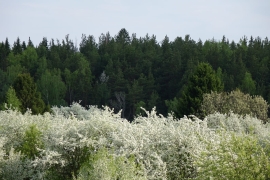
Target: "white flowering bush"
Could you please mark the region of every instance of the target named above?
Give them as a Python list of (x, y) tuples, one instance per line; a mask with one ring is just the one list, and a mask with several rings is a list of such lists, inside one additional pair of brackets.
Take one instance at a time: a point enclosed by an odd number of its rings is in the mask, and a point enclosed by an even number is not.
[[(114, 114), (113, 110), (106, 107), (99, 109), (94, 106), (83, 108), (77, 102), (69, 107), (52, 108), (53, 114), (33, 115), (29, 111), (24, 114), (13, 110), (0, 111), (0, 179), (76, 179), (80, 180), (85, 179), (206, 179), (218, 177), (224, 169), (223, 178), (241, 177), (243, 176), (227, 176), (233, 167), (230, 163), (226, 165), (222, 164), (230, 161), (230, 157), (223, 156), (224, 152), (235, 157), (242, 156), (236, 163), (237, 167), (248, 167), (246, 170), (259, 174), (255, 177), (268, 177), (268, 169), (270, 151), (269, 144), (269, 125), (261, 123), (258, 119), (248, 116), (240, 116), (232, 113), (228, 114), (211, 114), (203, 120), (194, 117), (190, 118), (175, 119), (171, 116), (165, 117), (158, 115), (154, 109), (150, 112), (146, 112), (146, 117), (139, 116), (131, 123), (121, 117), (121, 112)], [(250, 165), (246, 159), (250, 156), (254, 160)], [(246, 172), (240, 169), (232, 172), (237, 174)], [(238, 146), (242, 148), (238, 154)], [(249, 147), (254, 149), (249, 152)], [(206, 166), (207, 162), (212, 166)]]
[(268, 150), (263, 148), (259, 143), (256, 137), (250, 135), (245, 134), (241, 134), (229, 133), (224, 132), (220, 134), (220, 142), (213, 147), (213, 143), (209, 143), (209, 145), (205, 151), (202, 151), (201, 155), (196, 159), (196, 161), (199, 171), (197, 179), (204, 180), (202, 179), (208, 180), (209, 178), (222, 180), (233, 179), (245, 180), (246, 179), (261, 180), (270, 179), (270, 167), (269, 154)]
[(142, 166), (137, 164), (133, 155), (128, 158), (124, 156), (116, 156), (113, 154), (109, 154), (108, 150), (104, 149), (101, 149), (95, 153), (93, 153), (81, 167), (79, 173), (79, 175), (78, 180), (83, 180), (87, 179), (96, 180), (102, 179), (103, 180), (117, 179), (126, 180), (141, 180), (146, 179), (146, 177), (143, 171), (143, 167)]

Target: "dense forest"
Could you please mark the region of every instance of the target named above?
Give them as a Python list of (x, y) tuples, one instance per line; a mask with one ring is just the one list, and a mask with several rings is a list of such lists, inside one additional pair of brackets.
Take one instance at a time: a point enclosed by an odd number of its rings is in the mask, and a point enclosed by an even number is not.
[(7, 37), (5, 42), (0, 43), (0, 103), (3, 109), (3, 104), (13, 97), (13, 101), (19, 104), (23, 113), (27, 108), (31, 108), (34, 114), (49, 111), (50, 107), (70, 105), (74, 102), (80, 102), (81, 106), (94, 105), (100, 106), (107, 105), (117, 111), (122, 110), (122, 117), (131, 120), (136, 114), (143, 113), (140, 107), (150, 110), (155, 106), (159, 114), (167, 115), (176, 100), (184, 106), (179, 106), (179, 116), (196, 112), (196, 106), (188, 110), (189, 104), (183, 102), (188, 93), (193, 93), (192, 83), (196, 83), (196, 78), (209, 74), (215, 84), (211, 90), (222, 92), (229, 92), (236, 89), (248, 94), (262, 96), (266, 101), (270, 102), (270, 43), (267, 37), (263, 40), (259, 37), (253, 38), (242, 37), (238, 42), (230, 41), (224, 36), (218, 41), (214, 39), (203, 42), (201, 40), (195, 41), (188, 34), (184, 38), (178, 37), (171, 42), (167, 36), (161, 42), (157, 42), (155, 35), (136, 38), (136, 34), (130, 34), (124, 27), (113, 38), (109, 33), (101, 34), (98, 41), (92, 36), (83, 34), (79, 46), (70, 39), (68, 35), (62, 41), (45, 38), (35, 47), (29, 37), (28, 43), (17, 38), (12, 47)]

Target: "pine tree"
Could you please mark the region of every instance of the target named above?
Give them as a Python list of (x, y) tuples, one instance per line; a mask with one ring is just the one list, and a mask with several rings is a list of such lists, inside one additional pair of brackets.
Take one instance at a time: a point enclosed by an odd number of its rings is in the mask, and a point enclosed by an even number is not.
[(22, 54), (22, 48), (19, 37), (18, 37), (16, 41), (15, 43), (14, 41), (13, 49), (12, 50), (15, 55), (20, 54)]

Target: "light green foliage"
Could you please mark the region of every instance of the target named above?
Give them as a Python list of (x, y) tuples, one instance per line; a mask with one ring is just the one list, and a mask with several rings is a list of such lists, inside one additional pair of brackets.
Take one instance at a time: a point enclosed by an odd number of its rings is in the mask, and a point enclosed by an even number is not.
[(14, 65), (8, 66), (7, 70), (6, 74), (7, 72), (7, 76), (9, 80), (11, 83), (14, 82), (15, 78), (16, 79), (19, 74), (26, 72), (26, 70), (24, 66), (23, 68), (20, 64), (16, 64)]
[(8, 55), (7, 59), (10, 66), (12, 66), (19, 65), (19, 64), (21, 60), (21, 55), (19, 54), (15, 54), (12, 52)]
[(59, 69), (58, 70), (50, 71), (46, 70), (41, 76), (40, 80), (37, 81), (38, 88), (42, 95), (42, 97), (47, 104), (52, 105), (57, 105), (59, 106), (65, 104), (64, 98), (66, 90), (66, 87), (64, 83), (61, 78), (61, 73)]
[(31, 159), (36, 159), (34, 158), (40, 154), (39, 149), (42, 149), (44, 146), (42, 139), (42, 134), (38, 128), (37, 129), (36, 125), (30, 125), (28, 129), (26, 130), (25, 134), (22, 139), (22, 144), (21, 144), (14, 150), (19, 151), (28, 158)]
[(0, 70), (0, 85), (1, 83), (0, 90), (0, 104), (4, 103), (5, 102), (6, 94), (10, 86), (12, 86), (12, 84), (18, 75), (19, 74), (25, 72), (25, 68), (22, 68), (20, 64), (16, 64), (18, 65), (11, 65), (7, 67), (6, 71), (4, 71)]
[(168, 108), (168, 112), (175, 112), (173, 113), (177, 112), (177, 108), (179, 107), (179, 101), (176, 97), (172, 100), (165, 100), (165, 103)]
[(216, 112), (224, 113), (228, 113), (231, 111), (237, 114), (244, 115), (249, 114), (253, 116), (255, 116), (259, 119), (263, 120), (265, 122), (267, 119), (268, 104), (267, 103), (261, 96), (250, 96), (252, 95), (242, 93), (240, 90), (236, 90), (229, 93), (221, 92), (223, 93), (212, 92), (208, 94), (204, 94), (203, 96), (203, 100), (201, 106), (201, 111), (203, 112), (204, 116)]
[(253, 95), (255, 93), (256, 89), (256, 84), (254, 80), (253, 80), (251, 75), (248, 71), (247, 73), (246, 71), (245, 76), (240, 87), (242, 91), (242, 92), (247, 93)]
[(214, 144), (209, 142), (209, 146), (207, 147), (206, 151), (202, 151), (201, 156), (197, 161), (197, 164), (199, 168), (199, 171), (197, 179), (203, 180), (204, 179), (218, 179), (223, 180), (231, 179), (244, 180), (248, 179), (261, 180), (270, 179), (270, 167), (269, 154), (266, 154), (262, 146), (258, 143), (258, 139), (256, 137), (249, 135), (238, 135), (234, 133), (226, 133), (220, 132), (220, 142)]
[[(16, 93), (13, 87), (10, 87), (7, 92), (6, 95), (6, 99), (5, 104), (7, 104), (7, 106), (13, 109), (15, 109), (19, 111), (20, 111), (21, 104), (22, 104), (18, 98), (17, 99)], [(4, 104), (3, 107), (5, 106)]]
[(38, 55), (35, 48), (30, 46), (28, 47), (27, 48), (27, 49), (23, 51), (21, 61), (22, 66), (26, 68), (31, 75), (34, 75), (38, 66)]
[(135, 159), (132, 155), (129, 159), (124, 156), (116, 156), (112, 154), (110, 154), (105, 148), (98, 150), (97, 152), (93, 154), (89, 157), (88, 161), (83, 164), (80, 170), (78, 180), (83, 180), (87, 179), (96, 180), (102, 179), (103, 180), (115, 180), (119, 179), (124, 180), (138, 180), (147, 179), (145, 178), (144, 173), (140, 167), (140, 165), (136, 165)]
[(224, 86), (223, 81), (223, 76), (222, 69), (219, 67), (216, 72), (217, 77), (221, 80), (222, 84), (222, 86)]
[(138, 115), (145, 115), (145, 111), (144, 111), (140, 108), (145, 108), (146, 105), (145, 102), (141, 101), (137, 103), (136, 102), (135, 109), (136, 107), (135, 114)]

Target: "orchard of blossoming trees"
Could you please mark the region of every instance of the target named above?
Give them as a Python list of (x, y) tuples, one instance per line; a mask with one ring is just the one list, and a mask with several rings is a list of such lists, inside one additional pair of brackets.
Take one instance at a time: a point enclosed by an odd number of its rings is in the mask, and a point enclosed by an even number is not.
[(171, 116), (165, 117), (156, 114), (155, 108), (150, 112), (145, 112), (146, 116), (137, 116), (132, 123), (121, 117), (121, 113), (116, 114), (107, 107), (99, 108), (92, 106), (85, 108), (76, 103), (68, 107), (53, 107), (52, 112), (41, 115), (32, 115), (29, 110), (24, 114), (10, 109), (0, 112), (0, 179), (7, 179), (83, 179), (121, 179), (126, 180), (135, 179), (239, 179), (270, 179), (270, 129), (269, 124), (248, 115), (244, 116), (238, 115), (231, 112), (227, 114), (214, 113), (201, 120), (193, 116), (176, 119)]

